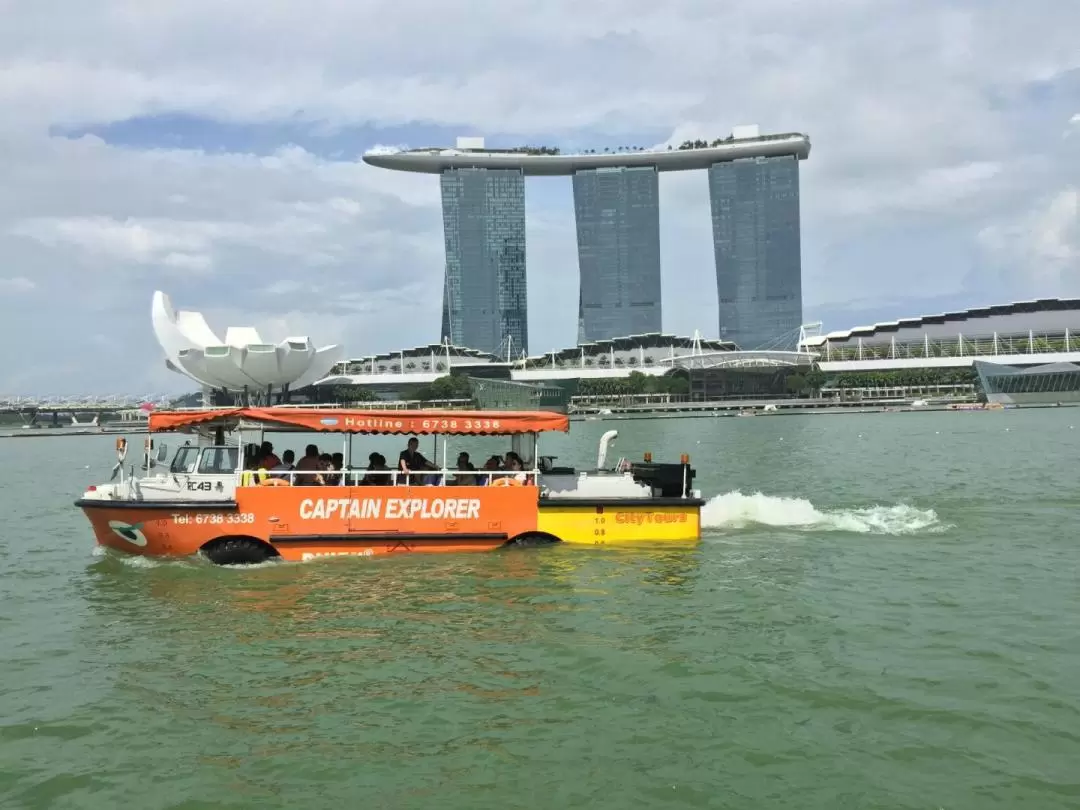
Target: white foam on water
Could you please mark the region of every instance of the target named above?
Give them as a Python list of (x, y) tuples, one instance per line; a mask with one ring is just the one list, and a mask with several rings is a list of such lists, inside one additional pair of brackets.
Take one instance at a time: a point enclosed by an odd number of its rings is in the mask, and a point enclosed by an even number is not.
[(168, 562), (155, 558), (148, 557), (137, 555), (130, 554), (116, 557), (125, 566), (136, 569), (152, 569), (161, 567)]
[(735, 491), (710, 498), (702, 509), (702, 527), (707, 530), (736, 529), (754, 525), (810, 530), (841, 531), (867, 534), (900, 535), (924, 532), (934, 533), (943, 531), (949, 527), (941, 523), (935, 511), (902, 504), (889, 506), (877, 505), (851, 509), (819, 510), (808, 500), (801, 498), (775, 497), (756, 492), (751, 494)]
[(161, 558), (144, 556), (136, 554), (120, 552), (96, 544), (91, 551), (91, 556), (95, 558), (107, 558), (127, 567), (135, 569), (153, 569), (165, 566), (192, 565), (191, 561), (185, 558), (176, 559), (172, 558)]

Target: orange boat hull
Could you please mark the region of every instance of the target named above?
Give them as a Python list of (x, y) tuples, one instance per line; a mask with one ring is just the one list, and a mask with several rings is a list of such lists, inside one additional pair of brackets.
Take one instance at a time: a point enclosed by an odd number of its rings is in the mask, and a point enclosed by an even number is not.
[(150, 503), (84, 499), (78, 502), (90, 521), (98, 544), (124, 552), (155, 557), (190, 557), (212, 544), (232, 538), (245, 538), (267, 544), (282, 559), (300, 561), (330, 556), (377, 556), (406, 552), (444, 553), (494, 550), (521, 536), (537, 532), (538, 498), (536, 487), (361, 487), (241, 487), (236, 490), (236, 502), (207, 503), (177, 502)]

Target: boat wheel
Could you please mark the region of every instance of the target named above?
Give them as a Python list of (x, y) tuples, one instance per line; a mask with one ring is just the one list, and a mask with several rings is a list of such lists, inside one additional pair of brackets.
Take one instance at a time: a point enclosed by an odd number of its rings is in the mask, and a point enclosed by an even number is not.
[(559, 542), (559, 539), (549, 534), (535, 532), (520, 535), (509, 541), (502, 547), (507, 548), (532, 548), (553, 545)]
[(202, 554), (211, 562), (217, 565), (227, 566), (259, 564), (280, 556), (278, 552), (266, 542), (254, 538), (242, 537), (226, 537), (218, 538), (204, 545), (201, 550)]

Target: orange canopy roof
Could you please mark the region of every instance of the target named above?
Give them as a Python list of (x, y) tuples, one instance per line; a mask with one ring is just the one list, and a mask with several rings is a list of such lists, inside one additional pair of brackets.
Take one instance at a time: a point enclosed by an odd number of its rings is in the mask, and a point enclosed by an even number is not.
[(200, 425), (207, 426), (244, 421), (258, 422), (274, 427), (298, 430), (339, 433), (394, 434), (500, 435), (550, 431), (569, 432), (569, 419), (567, 415), (544, 411), (352, 410), (341, 409), (264, 408), (249, 407), (222, 409), (182, 411), (154, 411), (149, 414), (149, 432), (177, 430)]

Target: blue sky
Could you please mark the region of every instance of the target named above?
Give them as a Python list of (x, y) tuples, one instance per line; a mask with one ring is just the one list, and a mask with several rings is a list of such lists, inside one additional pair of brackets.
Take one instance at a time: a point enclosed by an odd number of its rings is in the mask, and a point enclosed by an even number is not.
[[(831, 329), (955, 308), (1036, 297), (1080, 295), (1080, 6), (1048, 0), (1018, 5), (1000, 0), (684, 0), (666, 4), (511, 0), (446, 15), (432, 2), (242, 0), (68, 5), (19, 0), (7, 5), (0, 40), (0, 316), (5, 324), (0, 396), (187, 390), (187, 381), (165, 370), (148, 322), (151, 293), (162, 288), (180, 308), (204, 310), (213, 326), (254, 325), (270, 340), (305, 333), (318, 343), (342, 342), (351, 356), (437, 340), (443, 257), (437, 178), (382, 171), (362, 164), (359, 156), (372, 146), (450, 144), (458, 134), (484, 135), (490, 144), (545, 143), (571, 148), (660, 144), (727, 135), (738, 123), (809, 134), (814, 148), (802, 171), (804, 314)], [(576, 334), (577, 264), (570, 183), (566, 178), (535, 178), (527, 183), (530, 347), (535, 353), (572, 344)], [(664, 325), (667, 331), (717, 333), (716, 294), (705, 175), (681, 172), (661, 177)]]

